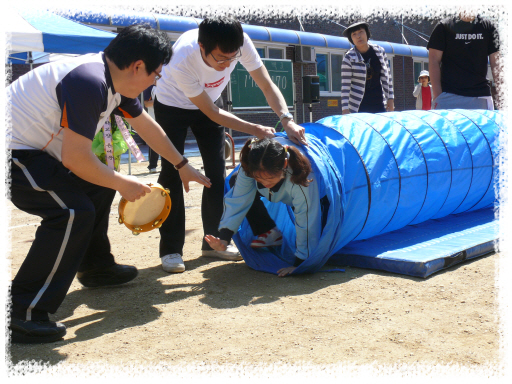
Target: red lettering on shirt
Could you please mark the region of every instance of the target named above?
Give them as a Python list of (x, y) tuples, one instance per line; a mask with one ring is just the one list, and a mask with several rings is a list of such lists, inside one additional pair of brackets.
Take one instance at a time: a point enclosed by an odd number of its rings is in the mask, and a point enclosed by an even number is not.
[(219, 80), (215, 82), (211, 83), (205, 83), (205, 88), (215, 88), (221, 85), (224, 79), (224, 77)]

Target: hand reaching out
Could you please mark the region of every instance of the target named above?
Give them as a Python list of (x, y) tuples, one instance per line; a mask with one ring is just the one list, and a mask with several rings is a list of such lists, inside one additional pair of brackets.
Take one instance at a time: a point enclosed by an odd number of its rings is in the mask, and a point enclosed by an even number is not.
[(288, 137), (291, 141), (297, 144), (308, 145), (307, 140), (305, 136), (305, 128), (296, 124), (294, 121), (291, 121), (287, 120), (283, 125)]
[(279, 277), (283, 277), (288, 275), (292, 273), (296, 268), (297, 267), (286, 267), (288, 268), (283, 268), (277, 271)]
[(272, 138), (275, 137), (275, 130), (274, 128), (268, 127), (261, 125), (257, 125), (254, 134), (258, 139), (268, 138)]
[(207, 235), (206, 234), (205, 239), (207, 242), (214, 250), (219, 251), (225, 251), (227, 248), (228, 243), (224, 240), (222, 240), (212, 235)]
[(186, 192), (189, 193), (189, 182), (194, 181), (199, 183), (203, 185), (208, 188), (212, 187), (209, 179), (194, 168), (189, 164), (187, 164), (181, 168), (180, 167), (179, 174), (181, 179), (184, 186)]

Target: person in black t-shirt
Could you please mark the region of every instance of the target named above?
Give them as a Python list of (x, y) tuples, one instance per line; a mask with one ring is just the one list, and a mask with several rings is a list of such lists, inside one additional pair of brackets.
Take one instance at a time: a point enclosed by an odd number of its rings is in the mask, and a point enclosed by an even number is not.
[(497, 64), (499, 56), (499, 37), (496, 29), (492, 22), (479, 16), (462, 14), (457, 17), (444, 19), (437, 25), (432, 33), (427, 47), (429, 51), (429, 68), (434, 97), (434, 109), (449, 109), (453, 108), (474, 109), (494, 109), (492, 101), (490, 84), (486, 77), (488, 57), (494, 79), (498, 85), (500, 75)]

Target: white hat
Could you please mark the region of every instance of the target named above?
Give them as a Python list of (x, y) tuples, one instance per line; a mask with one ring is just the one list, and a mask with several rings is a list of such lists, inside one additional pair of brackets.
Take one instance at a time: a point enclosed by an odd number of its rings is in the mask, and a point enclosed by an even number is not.
[(429, 77), (428, 78), (428, 81), (430, 81), (430, 79), (429, 72), (425, 70), (422, 70), (419, 75), (418, 80), (419, 82), (419, 78), (425, 76)]

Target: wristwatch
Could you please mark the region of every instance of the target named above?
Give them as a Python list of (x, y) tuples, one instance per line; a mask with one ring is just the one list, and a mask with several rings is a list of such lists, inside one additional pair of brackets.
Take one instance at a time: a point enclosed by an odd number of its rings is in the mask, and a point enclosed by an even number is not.
[(293, 121), (293, 115), (291, 113), (287, 112), (288, 113), (284, 113), (279, 117), (281, 118), (279, 118), (282, 123), (283, 118), (284, 119), (289, 119)]
[(187, 158), (183, 156), (183, 159), (179, 164), (175, 165), (174, 166), (175, 169), (178, 170), (180, 169), (188, 163), (188, 159)]

